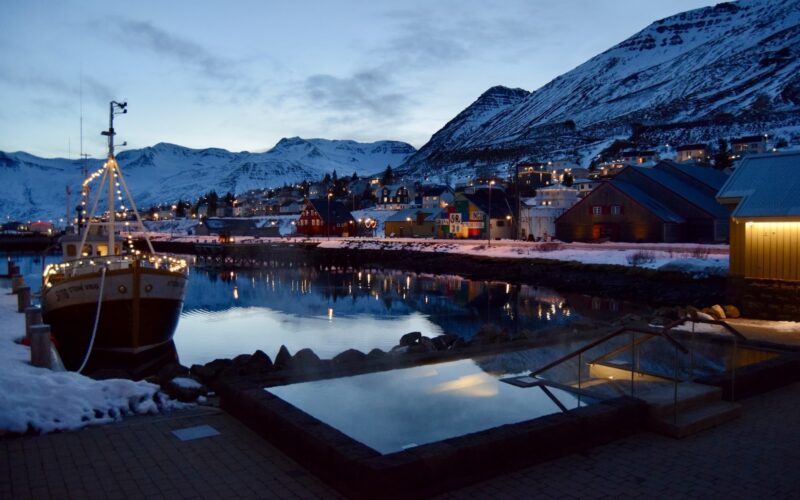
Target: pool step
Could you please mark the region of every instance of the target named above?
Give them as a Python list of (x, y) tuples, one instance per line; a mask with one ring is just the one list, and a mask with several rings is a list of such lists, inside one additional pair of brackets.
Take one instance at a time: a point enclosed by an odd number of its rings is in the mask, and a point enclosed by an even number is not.
[(717, 426), (741, 416), (742, 408), (740, 404), (722, 401), (718, 401), (696, 408), (680, 412), (675, 420), (671, 416), (649, 417), (647, 424), (648, 428), (653, 431), (676, 438), (682, 438)]
[[(679, 382), (676, 387), (674, 381), (656, 375), (633, 372), (634, 387), (633, 396), (645, 401), (649, 405), (647, 426), (651, 430), (677, 438), (682, 438), (739, 417), (741, 413), (741, 405), (722, 401), (722, 388), (690, 382)], [(614, 384), (630, 393), (631, 372), (627, 364), (616, 363), (612, 364), (597, 363), (590, 366), (590, 373), (594, 378), (586, 385), (588, 389), (602, 387), (602, 381)]]

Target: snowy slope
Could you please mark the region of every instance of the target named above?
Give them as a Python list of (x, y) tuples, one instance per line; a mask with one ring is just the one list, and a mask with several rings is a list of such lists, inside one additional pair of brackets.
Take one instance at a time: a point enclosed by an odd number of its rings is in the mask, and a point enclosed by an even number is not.
[[(391, 141), (368, 143), (340, 140), (290, 138), (280, 140), (275, 147), (265, 153), (233, 152), (215, 148), (198, 150), (165, 143), (137, 150), (121, 151), (117, 157), (138, 207), (148, 207), (154, 203), (172, 202), (178, 199), (193, 199), (213, 189), (222, 194), (228, 192), (241, 193), (254, 188), (274, 187), (307, 179), (313, 182), (336, 169), (339, 175), (372, 174), (382, 171), (387, 165), (398, 166), (416, 150), (406, 143)], [(76, 206), (81, 180), (79, 160), (39, 158), (22, 152), (10, 153), (0, 152), (0, 215), (5, 219), (57, 219), (63, 217), (67, 209), (65, 189), (70, 185), (72, 192), (70, 206)], [(89, 173), (101, 167), (101, 159), (88, 159)]]
[[(564, 156), (586, 159), (591, 152), (617, 138), (629, 139), (642, 146), (711, 141), (721, 137), (776, 131), (791, 136), (800, 132), (800, 0), (743, 0), (685, 12), (656, 22), (630, 38), (509, 105), (502, 102), (495, 107), (496, 113), (472, 113), (470, 109), (486, 106), (482, 97), (460, 115), (473, 116), (472, 120), (452, 120), (407, 162), (405, 170), (427, 172), (484, 162), (500, 164), (523, 159), (547, 159)], [(489, 91), (502, 92), (496, 87)]]

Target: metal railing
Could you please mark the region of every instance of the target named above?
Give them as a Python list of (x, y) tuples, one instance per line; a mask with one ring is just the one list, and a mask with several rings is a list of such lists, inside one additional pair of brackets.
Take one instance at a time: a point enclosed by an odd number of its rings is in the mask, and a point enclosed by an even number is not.
[[(735, 401), (736, 369), (737, 365), (738, 343), (740, 340), (745, 341), (748, 339), (735, 328), (723, 320), (708, 320), (700, 318), (694, 318), (690, 316), (686, 316), (663, 326), (663, 332), (672, 332), (675, 328), (688, 322), (692, 322), (691, 339), (691, 345), (694, 347), (695, 331), (695, 325), (698, 323), (715, 325), (723, 327), (723, 333), (729, 333), (733, 338), (733, 347), (730, 366), (731, 367), (730, 396), (731, 401)], [(690, 364), (689, 379), (694, 380), (694, 348), (690, 349)]]
[[(537, 369), (530, 372), (529, 377), (536, 377), (542, 373), (576, 357), (577, 357), (577, 388), (581, 391), (582, 377), (581, 373), (583, 362), (582, 358), (584, 353), (600, 345), (626, 333), (630, 333), (630, 342), (619, 348), (613, 350), (614, 355), (630, 350), (631, 355), (630, 374), (630, 395), (633, 396), (635, 392), (635, 375), (637, 371), (636, 360), (636, 346), (654, 337), (661, 337), (667, 340), (675, 349), (673, 370), (673, 421), (677, 421), (678, 381), (678, 353), (688, 354), (689, 350), (671, 335), (667, 329), (659, 330), (654, 330), (632, 327), (622, 327), (588, 344)], [(644, 340), (635, 338), (637, 333), (647, 335)], [(600, 357), (605, 359), (605, 355)]]

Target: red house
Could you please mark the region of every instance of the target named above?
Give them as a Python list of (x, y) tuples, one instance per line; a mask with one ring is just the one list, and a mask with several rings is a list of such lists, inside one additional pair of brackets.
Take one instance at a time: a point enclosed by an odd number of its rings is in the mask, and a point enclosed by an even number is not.
[(356, 234), (357, 226), (350, 212), (341, 202), (328, 198), (314, 198), (306, 201), (297, 224), (297, 233), (312, 236), (352, 236)]

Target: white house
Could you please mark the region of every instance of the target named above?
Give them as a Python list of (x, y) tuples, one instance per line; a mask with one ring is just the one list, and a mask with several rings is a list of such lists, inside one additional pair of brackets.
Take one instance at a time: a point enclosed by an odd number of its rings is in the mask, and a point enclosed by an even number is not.
[(536, 197), (525, 201), (524, 205), (521, 209), (520, 237), (524, 239), (547, 240), (555, 235), (555, 220), (578, 201), (578, 190), (570, 187), (559, 186), (538, 189)]

